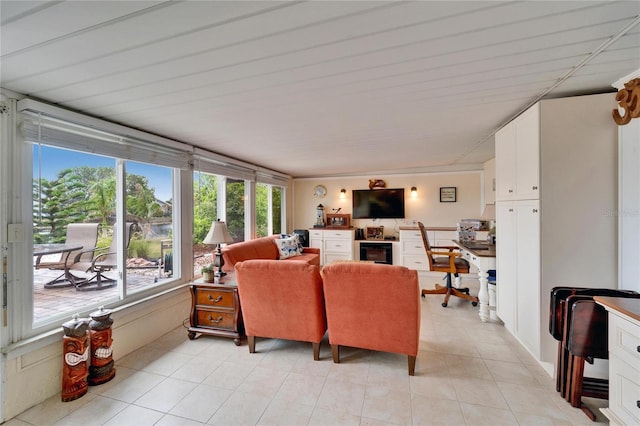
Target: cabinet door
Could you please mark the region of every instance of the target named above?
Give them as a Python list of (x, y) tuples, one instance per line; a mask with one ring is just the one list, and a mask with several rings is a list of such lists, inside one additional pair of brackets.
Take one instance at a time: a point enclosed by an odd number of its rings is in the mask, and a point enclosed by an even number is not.
[(516, 154), (516, 138), (515, 125), (509, 124), (495, 134), (496, 171), (496, 201), (510, 200), (514, 199), (515, 194)]
[(497, 269), (496, 302), (496, 312), (498, 316), (503, 322), (506, 328), (513, 333), (515, 332), (516, 290), (517, 279), (516, 270), (517, 249), (516, 220), (515, 202), (496, 202), (496, 256)]
[(529, 200), (516, 202), (517, 226), (517, 261), (516, 266), (517, 272), (516, 303), (516, 334), (524, 344), (538, 360), (540, 356), (540, 326), (541, 322), (540, 313), (540, 287), (540, 217), (538, 200)]
[(310, 240), (309, 241), (309, 246), (312, 248), (317, 248), (322, 250), (323, 248), (323, 231), (321, 230), (310, 230), (309, 235)]
[(540, 145), (539, 114), (539, 104), (536, 104), (520, 116), (515, 122), (515, 134), (517, 142), (516, 149), (516, 161), (515, 165), (516, 177), (515, 188), (516, 186), (516, 199), (522, 200), (527, 199), (539, 199), (539, 149)]

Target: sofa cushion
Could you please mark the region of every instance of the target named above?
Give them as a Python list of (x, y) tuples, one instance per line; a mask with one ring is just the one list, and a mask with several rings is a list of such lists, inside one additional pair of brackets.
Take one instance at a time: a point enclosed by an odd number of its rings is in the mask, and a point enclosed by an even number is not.
[[(268, 259), (277, 260), (279, 257), (279, 252), (274, 240), (281, 235), (274, 235), (263, 237), (252, 240), (227, 245), (222, 248), (224, 262), (223, 271), (230, 272), (234, 270), (234, 265), (238, 262), (253, 259)], [(283, 260), (293, 260), (302, 261), (314, 265), (320, 265), (320, 249), (305, 247), (300, 256), (291, 257)]]
[(305, 249), (300, 255), (280, 260), (285, 261), (295, 261), (304, 262), (308, 264), (313, 265), (320, 266), (320, 257), (319, 253), (314, 251), (310, 251), (309, 248), (305, 248)]
[(291, 236), (286, 236), (282, 238), (275, 238), (274, 241), (278, 249), (279, 253), (279, 259), (286, 259), (292, 257), (298, 256), (302, 254), (302, 247), (300, 246), (299, 239), (297, 235)]
[(268, 236), (228, 245), (222, 248), (223, 256), (225, 264), (223, 270), (229, 272), (234, 270), (235, 263), (252, 259), (278, 259), (278, 249), (274, 243), (274, 239), (278, 236)]

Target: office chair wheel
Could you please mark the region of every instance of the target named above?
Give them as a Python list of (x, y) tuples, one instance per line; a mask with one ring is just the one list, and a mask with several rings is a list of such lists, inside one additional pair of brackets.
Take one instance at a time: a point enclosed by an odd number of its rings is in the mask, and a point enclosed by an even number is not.
[(443, 306), (441, 307), (447, 307), (447, 303), (445, 302), (444, 301), (441, 305)]
[(478, 305), (478, 302), (474, 302), (476, 301), (472, 302), (472, 306), (475, 307)]
[(421, 296), (423, 299), (427, 296), (425, 294), (421, 294)]

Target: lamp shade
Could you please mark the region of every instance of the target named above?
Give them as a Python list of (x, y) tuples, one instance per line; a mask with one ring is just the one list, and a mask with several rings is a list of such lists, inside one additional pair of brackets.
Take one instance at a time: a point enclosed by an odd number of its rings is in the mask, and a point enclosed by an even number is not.
[(486, 220), (495, 220), (495, 204), (486, 204), (482, 215), (481, 219)]
[(213, 222), (209, 231), (203, 241), (204, 244), (217, 245), (215, 244), (229, 243), (233, 242), (233, 240), (229, 233), (225, 222), (218, 220)]

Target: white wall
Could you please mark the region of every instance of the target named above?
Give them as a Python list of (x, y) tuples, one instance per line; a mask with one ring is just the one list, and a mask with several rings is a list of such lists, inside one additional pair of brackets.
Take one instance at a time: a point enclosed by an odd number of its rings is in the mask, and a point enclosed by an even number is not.
[[(599, 288), (617, 288), (617, 219), (614, 213), (617, 207), (617, 161), (618, 157), (617, 138), (617, 128), (610, 114), (615, 105), (615, 93), (547, 100), (541, 103), (541, 210), (542, 214), (541, 231), (541, 255), (542, 259), (541, 286), (540, 330), (548, 328), (549, 291), (556, 286), (569, 286)], [(549, 334), (542, 332), (542, 361), (554, 363), (557, 351), (557, 343)]]
[[(483, 171), (442, 173), (430, 173), (407, 175), (393, 175), (369, 177), (363, 176), (334, 178), (294, 179), (293, 185), (294, 199), (293, 228), (304, 229), (313, 227), (316, 215), (316, 207), (321, 203), (325, 208), (325, 213), (332, 213), (334, 209), (341, 208), (340, 213), (352, 214), (352, 202), (351, 191), (355, 189), (368, 189), (369, 179), (384, 179), (387, 188), (405, 188), (405, 208), (406, 218), (397, 220), (389, 219), (375, 221), (367, 219), (354, 220), (352, 226), (361, 228), (375, 224), (377, 226), (381, 225), (385, 227), (385, 235), (396, 235), (400, 226), (411, 225), (416, 221), (421, 221), (428, 226), (455, 226), (461, 219), (479, 218), (483, 211)], [(457, 202), (439, 202), (439, 187), (457, 187)], [(321, 199), (314, 197), (313, 188), (317, 185), (324, 185), (327, 189), (327, 196)], [(410, 191), (411, 186), (416, 186), (419, 194), (416, 198), (411, 198)], [(342, 187), (348, 191), (345, 199), (339, 198)]]
[(620, 254), (619, 267), (619, 289), (634, 290), (640, 292), (640, 169), (640, 119), (633, 119), (630, 123), (619, 127), (619, 208), (610, 215), (617, 217), (619, 224), (619, 250)]
[[(26, 352), (21, 354), (11, 352), (7, 355), (5, 373), (5, 388), (4, 413), (6, 419), (12, 418), (27, 409), (61, 392), (62, 354), (62, 332), (54, 342), (40, 349), (21, 351), (17, 348), (15, 352)], [(153, 341), (180, 325), (190, 315), (191, 297), (187, 286), (157, 299), (113, 314), (113, 357), (116, 362), (137, 349)], [(82, 403), (82, 398), (90, 398), (89, 394), (77, 400)], [(187, 332), (185, 328), (185, 339), (187, 339)], [(118, 374), (116, 368), (116, 379)]]

